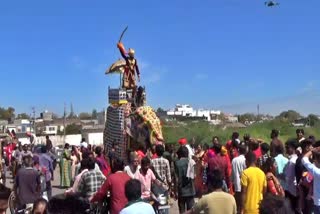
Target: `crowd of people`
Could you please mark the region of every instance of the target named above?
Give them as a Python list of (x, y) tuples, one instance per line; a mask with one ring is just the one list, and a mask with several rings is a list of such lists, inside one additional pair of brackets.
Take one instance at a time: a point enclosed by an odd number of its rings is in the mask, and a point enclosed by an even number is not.
[[(148, 149), (142, 146), (128, 152), (127, 162), (113, 154), (113, 150), (107, 151), (101, 146), (91, 146), (83, 138), (79, 147), (65, 144), (60, 161), (60, 187), (66, 190), (63, 195), (53, 196), (51, 183), (54, 177), (55, 160), (52, 155), (52, 143), (48, 137), (45, 145), (33, 149), (27, 145), (22, 146), (17, 144), (10, 160), (17, 170), (12, 171), (15, 183), (14, 188), (18, 201), (17, 209), (23, 209), (32, 204), (33, 213), (41, 214), (50, 213), (85, 213), (91, 210), (98, 210), (102, 213), (110, 212), (112, 214), (156, 213), (162, 196), (167, 201), (163, 204), (171, 204), (173, 200), (177, 200), (180, 213), (257, 213), (320, 213), (320, 194), (319, 190), (320, 162), (320, 142), (312, 136), (305, 138), (303, 129), (298, 129), (296, 133), (297, 137), (284, 143), (278, 138), (279, 130), (271, 130), (271, 143), (266, 143), (259, 139), (254, 139), (248, 134), (244, 135), (242, 140), (237, 132), (233, 133), (230, 140), (224, 144), (215, 135), (210, 144), (198, 144), (193, 140), (189, 141), (185, 138), (179, 139), (177, 148), (173, 145), (155, 145)], [(0, 213), (4, 213), (7, 207), (6, 202), (12, 191), (0, 184)], [(169, 213), (169, 209), (165, 209), (162, 213)]]
[[(266, 143), (259, 139), (252, 139), (249, 134), (244, 135), (241, 141), (238, 132), (233, 133), (231, 139), (223, 146), (219, 141), (219, 137), (213, 137), (211, 147), (208, 145), (203, 145), (203, 150), (201, 145), (190, 146), (196, 150), (192, 159), (195, 160), (196, 174), (194, 181), (194, 186), (196, 190), (191, 198), (182, 199), (178, 197), (180, 213), (184, 213), (186, 209), (190, 213), (200, 213), (201, 210), (207, 213), (302, 213), (306, 214), (313, 213), (320, 213), (320, 196), (318, 187), (320, 172), (320, 141), (316, 141), (315, 136), (304, 137), (304, 129), (296, 129), (296, 138), (291, 139), (284, 143), (279, 140), (279, 130), (271, 130), (271, 143)], [(194, 204), (194, 196), (200, 197), (198, 203)], [(184, 192), (180, 190), (177, 195), (183, 196)], [(186, 140), (181, 140), (182, 144), (184, 144)], [(190, 156), (188, 164), (190, 167)], [(176, 166), (181, 167), (177, 162)], [(185, 150), (187, 152), (187, 146)]]

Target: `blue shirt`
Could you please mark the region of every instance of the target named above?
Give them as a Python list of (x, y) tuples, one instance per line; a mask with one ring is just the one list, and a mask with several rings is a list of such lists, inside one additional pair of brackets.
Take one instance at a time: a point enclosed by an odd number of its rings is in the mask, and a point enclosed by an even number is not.
[(285, 181), (283, 173), (284, 173), (284, 169), (288, 162), (288, 159), (281, 154), (278, 154), (275, 158), (275, 160), (277, 164), (277, 169), (276, 176), (278, 179), (282, 187), (285, 188), (285, 183), (286, 185)]
[(305, 166), (309, 173), (310, 172), (312, 174), (313, 178), (313, 184), (314, 198), (313, 196), (314, 203), (316, 206), (320, 206), (320, 168), (318, 168), (313, 164), (310, 162), (308, 157), (304, 157), (302, 160), (302, 164)]
[(50, 181), (52, 177), (53, 169), (53, 161), (50, 156), (46, 153), (44, 153), (39, 155), (39, 163), (41, 167), (45, 167), (47, 170), (45, 177), (46, 177), (46, 181)]

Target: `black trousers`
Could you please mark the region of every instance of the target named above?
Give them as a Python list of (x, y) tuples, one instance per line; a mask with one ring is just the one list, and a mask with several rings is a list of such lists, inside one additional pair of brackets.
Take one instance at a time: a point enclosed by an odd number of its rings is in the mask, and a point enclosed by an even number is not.
[(49, 201), (52, 197), (52, 190), (51, 181), (47, 181), (46, 184), (46, 190), (48, 195), (48, 199)]
[(298, 197), (292, 195), (290, 192), (286, 191), (285, 192), (285, 197), (290, 201), (292, 210), (296, 212), (297, 207), (298, 203)]
[(194, 200), (194, 196), (190, 196), (192, 197), (178, 197), (178, 202), (179, 210), (180, 214), (184, 213), (188, 210), (189, 210), (194, 206), (195, 202)]

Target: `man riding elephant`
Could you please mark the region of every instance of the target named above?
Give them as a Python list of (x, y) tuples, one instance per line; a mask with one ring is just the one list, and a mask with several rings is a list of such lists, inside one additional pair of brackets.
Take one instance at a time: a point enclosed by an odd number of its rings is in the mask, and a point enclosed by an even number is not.
[(127, 89), (131, 89), (133, 90), (133, 94), (135, 94), (137, 86), (136, 81), (136, 75), (137, 73), (138, 81), (140, 81), (140, 74), (138, 66), (137, 61), (134, 56), (135, 52), (133, 49), (129, 48), (128, 53), (126, 51), (124, 46), (120, 41), (117, 45), (117, 46), (120, 51), (120, 52), (126, 63), (125, 68), (122, 85), (123, 88)]

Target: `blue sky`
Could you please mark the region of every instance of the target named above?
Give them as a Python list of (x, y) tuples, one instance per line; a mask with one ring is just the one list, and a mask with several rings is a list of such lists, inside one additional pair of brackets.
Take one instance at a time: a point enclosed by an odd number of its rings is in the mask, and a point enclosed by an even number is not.
[(262, 112), (275, 114), (288, 109), (296, 109), (305, 114), (312, 112), (320, 114), (320, 60), (320, 41), (319, 16), (320, 1), (312, 0), (305, 2), (294, 0), (279, 0), (281, 6), (274, 8), (264, 7), (264, 0), (247, 1), (233, 0), (224, 0), (216, 1), (208, 0), (196, 1), (192, 0), (160, 1), (141, 0), (137, 1), (108, 1), (62, 0), (48, 1), (33, 0), (29, 1), (3, 1), (0, 6), (0, 63), (1, 85), (0, 106), (14, 106), (18, 112), (31, 112), (31, 107), (35, 106), (38, 112), (46, 109), (62, 114), (64, 103), (69, 106), (72, 101), (75, 112), (90, 111), (94, 108), (99, 110), (107, 106), (107, 86), (118, 86), (119, 76), (104, 76), (107, 67), (120, 57), (116, 45), (119, 35), (125, 26), (130, 26), (123, 39), (124, 46), (134, 48), (141, 70), (142, 84), (146, 86), (148, 104), (154, 107), (171, 108), (177, 103), (187, 103), (197, 107), (220, 109), (232, 113), (255, 112), (258, 102)]

